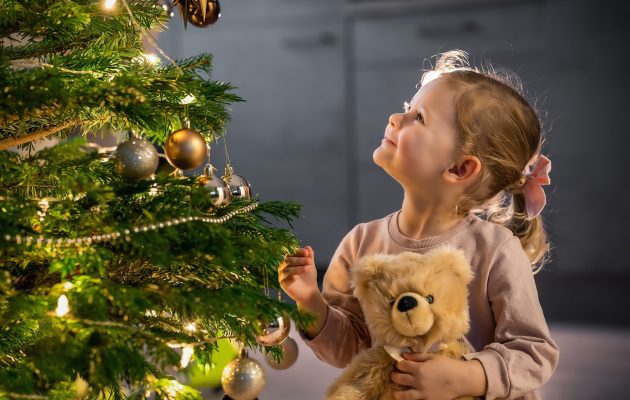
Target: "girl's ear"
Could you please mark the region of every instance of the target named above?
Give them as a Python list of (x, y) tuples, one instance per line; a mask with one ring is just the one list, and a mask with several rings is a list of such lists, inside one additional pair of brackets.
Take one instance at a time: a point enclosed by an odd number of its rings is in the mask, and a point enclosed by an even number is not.
[(458, 157), (454, 163), (450, 165), (443, 175), (448, 182), (453, 183), (460, 183), (469, 182), (478, 176), (481, 170), (481, 162), (478, 157), (470, 155), (463, 155)]

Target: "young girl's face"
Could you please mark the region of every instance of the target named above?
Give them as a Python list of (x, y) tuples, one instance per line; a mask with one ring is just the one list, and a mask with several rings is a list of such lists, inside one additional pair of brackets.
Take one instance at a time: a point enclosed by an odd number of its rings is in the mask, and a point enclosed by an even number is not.
[(417, 191), (429, 189), (434, 190), (443, 182), (441, 178), (443, 174), (453, 162), (453, 157), (456, 141), (455, 108), (456, 90), (446, 84), (441, 77), (424, 84), (405, 108), (405, 112), (392, 114), (386, 127), (381, 145), (373, 152), (373, 160), (406, 189)]

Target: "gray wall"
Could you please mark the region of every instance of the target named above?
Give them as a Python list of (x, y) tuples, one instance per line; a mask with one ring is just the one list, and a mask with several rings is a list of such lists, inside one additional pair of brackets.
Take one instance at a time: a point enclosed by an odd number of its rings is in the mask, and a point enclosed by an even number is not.
[[(487, 60), (496, 68), (507, 68), (519, 74), (530, 99), (540, 110), (547, 138), (543, 151), (553, 160), (552, 185), (547, 187), (548, 205), (543, 214), (554, 249), (550, 267), (537, 277), (543, 305), (555, 315), (598, 322), (630, 323), (629, 313), (609, 309), (624, 299), (629, 286), (624, 224), (630, 222), (628, 205), (630, 191), (625, 171), (629, 145), (628, 132), (630, 49), (630, 1), (456, 1), (226, 0), (222, 2), (223, 17), (212, 27), (183, 29), (179, 14), (172, 19), (169, 31), (160, 34), (160, 45), (173, 57), (180, 58), (204, 52), (214, 53), (214, 78), (234, 83), (247, 102), (234, 105), (227, 138), (228, 151), (236, 172), (248, 178), (263, 200), (282, 199), (303, 203), (303, 217), (294, 226), (301, 240), (315, 249), (318, 265), (325, 269), (340, 239), (356, 223), (381, 217), (401, 207), (402, 189), (370, 160), (373, 149), (379, 145), (389, 114), (400, 111), (402, 102), (411, 98), (423, 68), (427, 68), (438, 52), (458, 48), (468, 51), (475, 66)], [(223, 143), (214, 149), (213, 164), (223, 169)], [(594, 316), (606, 307), (608, 317)], [(578, 304), (581, 311), (568, 312)]]

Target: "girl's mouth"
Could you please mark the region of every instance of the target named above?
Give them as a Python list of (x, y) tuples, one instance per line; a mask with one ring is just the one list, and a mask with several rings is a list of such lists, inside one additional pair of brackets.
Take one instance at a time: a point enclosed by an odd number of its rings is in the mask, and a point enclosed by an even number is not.
[(390, 144), (391, 145), (396, 146), (396, 144), (392, 141), (386, 137), (384, 137), (382, 141), (384, 143)]

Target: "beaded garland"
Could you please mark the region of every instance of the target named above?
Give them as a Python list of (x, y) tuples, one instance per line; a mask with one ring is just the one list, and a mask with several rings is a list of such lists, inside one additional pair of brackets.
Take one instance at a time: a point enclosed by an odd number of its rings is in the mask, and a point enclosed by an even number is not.
[(126, 237), (134, 233), (148, 232), (189, 222), (198, 221), (209, 223), (224, 223), (239, 214), (246, 213), (252, 211), (258, 207), (258, 203), (254, 203), (240, 209), (232, 211), (221, 217), (214, 217), (192, 216), (176, 218), (155, 224), (148, 224), (100, 235), (94, 235), (76, 238), (53, 238), (41, 236), (40, 237), (4, 234), (5, 241), (15, 243), (19, 245), (23, 244), (30, 245), (34, 244), (38, 247), (44, 246), (65, 247), (85, 245), (89, 245), (93, 243), (108, 242), (115, 240), (124, 235)]

